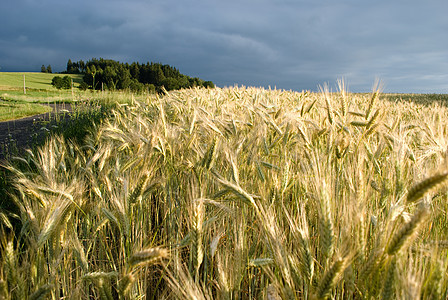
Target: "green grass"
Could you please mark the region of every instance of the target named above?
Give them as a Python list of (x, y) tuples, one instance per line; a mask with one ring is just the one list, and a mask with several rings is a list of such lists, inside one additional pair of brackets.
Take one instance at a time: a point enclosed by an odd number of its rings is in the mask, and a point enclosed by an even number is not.
[(42, 90), (31, 90), (26, 93), (28, 94), (23, 94), (23, 91), (11, 90), (6, 91), (0, 91), (0, 98), (6, 101), (12, 101), (26, 103), (53, 103), (72, 102), (81, 97), (80, 95), (84, 95), (86, 92), (81, 92), (77, 90), (72, 91), (70, 90), (63, 90), (59, 91), (55, 90), (50, 90), (46, 91)]
[[(78, 89), (70, 90), (57, 90), (51, 84), (53, 76), (66, 76), (62, 74), (34, 73), (30, 72), (0, 72), (0, 121), (12, 120), (35, 115), (51, 111), (49, 107), (40, 105), (37, 103), (72, 102), (79, 97)], [(77, 75), (69, 74), (73, 79), (76, 88), (82, 80), (82, 75)], [(25, 75), (26, 94), (24, 94), (23, 87), (23, 78)]]
[(429, 105), (433, 104), (434, 102), (438, 102), (443, 105), (446, 106), (448, 105), (448, 94), (399, 94), (391, 93), (389, 94), (383, 94), (382, 97), (383, 99), (395, 102), (402, 101), (411, 102), (420, 104)]
[[(67, 74), (30, 73), (12, 72), (0, 72), (0, 98), (7, 101), (42, 103), (61, 102), (71, 102), (78, 98), (80, 93), (83, 94), (77, 88), (82, 81), (82, 75), (78, 74), (69, 74), (67, 75), (73, 78), (74, 86), (74, 90), (58, 90), (51, 85), (52, 78), (55, 76), (66, 76)], [(26, 94), (24, 93), (23, 86), (23, 78), (24, 74), (26, 81)]]
[(6, 101), (0, 101), (0, 122), (5, 121), (23, 118), (24, 117), (31, 116), (48, 112), (52, 110), (50, 107), (32, 103), (21, 103)]
[[(94, 105), (109, 105), (113, 103), (126, 103), (131, 101), (136, 98), (142, 99), (148, 96), (144, 94), (140, 95), (134, 95), (126, 91), (91, 91), (93, 90), (82, 91), (76, 88), (82, 81), (82, 75), (78, 74), (68, 74), (74, 81), (74, 88), (70, 90), (57, 90), (51, 85), (51, 81), (54, 76), (65, 76), (65, 74), (30, 73), (10, 72), (0, 72), (0, 121), (10, 120), (47, 112), (51, 109), (38, 104), (57, 103), (71, 103), (75, 106), (82, 106), (89, 107), (89, 103), (93, 101)], [(25, 74), (26, 80), (26, 94), (23, 93), (23, 74)]]
[(23, 76), (25, 76), (25, 85), (27, 89), (48, 90), (53, 91), (57, 91), (51, 84), (52, 78), (56, 76), (60, 76), (62, 77), (68, 75), (73, 79), (74, 85), (76, 88), (82, 81), (82, 75), (76, 74), (60, 74), (48, 73), (26, 72), (0, 72), (0, 90), (11, 90), (9, 89), (21, 90), (23, 93)]

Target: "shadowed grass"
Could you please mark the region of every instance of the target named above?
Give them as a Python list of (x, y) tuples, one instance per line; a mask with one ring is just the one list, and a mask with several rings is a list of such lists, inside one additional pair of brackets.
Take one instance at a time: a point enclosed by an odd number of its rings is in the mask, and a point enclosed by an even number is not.
[(39, 114), (50, 112), (52, 108), (38, 104), (30, 103), (20, 103), (5, 101), (0, 101), (0, 122), (5, 121), (18, 119)]

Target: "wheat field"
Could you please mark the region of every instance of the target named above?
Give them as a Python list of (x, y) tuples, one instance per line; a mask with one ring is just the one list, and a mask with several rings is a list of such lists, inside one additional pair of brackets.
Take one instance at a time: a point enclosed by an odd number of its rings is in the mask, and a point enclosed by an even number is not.
[[(441, 299), (447, 297), (448, 231), (447, 179), (448, 111), (444, 102), (416, 103), (384, 100), (376, 88), (370, 95), (351, 94), (339, 81), (339, 90), (331, 93), (325, 85), (319, 93), (299, 92), (244, 87), (180, 90), (116, 106), (111, 119), (96, 127), (83, 144), (75, 144), (55, 135), (42, 148), (6, 165), (15, 177), (15, 193), (11, 196), (20, 212), (15, 215), (0, 212), (1, 235), (0, 299), (377, 299)], [(12, 235), (10, 218), (19, 219), (22, 229)]]

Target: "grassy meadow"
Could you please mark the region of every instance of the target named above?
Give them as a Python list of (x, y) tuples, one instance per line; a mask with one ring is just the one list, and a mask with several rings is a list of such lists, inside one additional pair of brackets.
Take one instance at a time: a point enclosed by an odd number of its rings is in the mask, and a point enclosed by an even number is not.
[(46, 106), (38, 105), (31, 103), (18, 103), (14, 102), (0, 101), (0, 121), (4, 121), (13, 120), (21, 118), (38, 114), (46, 113), (51, 111), (51, 108)]
[(63, 74), (49, 73), (27, 72), (0, 72), (0, 90), (8, 90), (20, 89), (23, 93), (24, 75), (25, 77), (25, 85), (27, 89), (36, 90), (51, 90), (55, 91), (57, 90), (50, 84), (54, 76), (68, 76), (72, 77), (75, 88), (82, 82), (82, 75), (76, 74)]
[(13, 188), (9, 208), (0, 210), (0, 294), (3, 299), (387, 299), (445, 299), (448, 295), (448, 205), (447, 188), (448, 110), (443, 99), (413, 102), (401, 99), (389, 101), (376, 91), (369, 94), (350, 94), (340, 82), (340, 91), (332, 94), (324, 87), (320, 93), (280, 91), (244, 87), (182, 90), (143, 98), (114, 106), (109, 119), (93, 126), (85, 139), (76, 143), (56, 134), (39, 149), (5, 164)]
[[(21, 118), (51, 111), (51, 108), (39, 105), (43, 103), (66, 102), (73, 102), (80, 98), (81, 93), (76, 89), (73, 91), (64, 91), (55, 89), (51, 84), (53, 76), (62, 76), (58, 74), (22, 72), (0, 72), (0, 121), (6, 121)], [(77, 87), (82, 80), (82, 75), (69, 74), (73, 78), (74, 86)], [(23, 83), (23, 75), (25, 78), (26, 94), (24, 94)]]

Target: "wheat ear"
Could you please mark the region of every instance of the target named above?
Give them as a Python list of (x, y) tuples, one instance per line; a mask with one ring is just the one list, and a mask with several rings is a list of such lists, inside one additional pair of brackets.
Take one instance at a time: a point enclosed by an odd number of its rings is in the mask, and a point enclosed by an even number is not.
[(10, 299), (9, 295), (8, 294), (7, 286), (7, 282), (1, 279), (0, 280), (0, 300), (3, 300)]
[(446, 172), (439, 173), (427, 178), (419, 183), (414, 185), (408, 192), (407, 199), (408, 202), (414, 202), (418, 200), (431, 190), (434, 189), (445, 182), (445, 181), (448, 177), (448, 171), (444, 171)]
[(367, 124), (366, 125), (366, 129), (368, 130), (375, 124), (378, 119), (380, 115), (380, 109), (377, 109), (371, 118), (369, 119)]
[(347, 100), (346, 89), (346, 85), (344, 79), (339, 79), (337, 82), (341, 95), (342, 99), (341, 100), (341, 108), (343, 116), (346, 116), (347, 112)]
[(386, 254), (392, 255), (396, 254), (403, 246), (405, 242), (409, 240), (413, 236), (416, 231), (418, 227), (426, 218), (429, 214), (429, 208), (425, 203), (412, 217), (410, 221), (405, 224), (392, 238), (386, 250)]
[(344, 267), (345, 261), (344, 259), (337, 259), (333, 264), (329, 270), (325, 273), (318, 287), (317, 293), (318, 299), (327, 299), (330, 295), (332, 289), (339, 275), (344, 271)]
[(160, 259), (167, 258), (168, 256), (168, 250), (161, 248), (156, 247), (158, 248), (150, 248), (134, 253), (130, 258), (129, 262), (130, 266), (134, 267), (138, 265), (148, 264)]
[(333, 116), (331, 102), (330, 103), (330, 98), (328, 86), (326, 83), (324, 86), (325, 87), (319, 86), (320, 91), (323, 95), (326, 103), (327, 116), (330, 123), (332, 125), (334, 121)]
[(119, 281), (118, 289), (120, 296), (124, 298), (129, 292), (130, 289), (132, 285), (135, 281), (135, 277), (130, 273), (126, 275)]
[(53, 287), (54, 286), (50, 284), (46, 284), (42, 286), (39, 289), (32, 294), (31, 294), (29, 299), (32, 300), (48, 299), (46, 297), (51, 291)]
[(372, 95), (370, 102), (365, 114), (365, 118), (366, 120), (370, 118), (370, 115), (376, 101), (378, 99), (379, 93), (378, 91), (375, 91)]
[(391, 262), (388, 269), (384, 283), (384, 286), (382, 292), (382, 299), (393, 299), (394, 293), (395, 274), (396, 270), (396, 258), (394, 257)]

